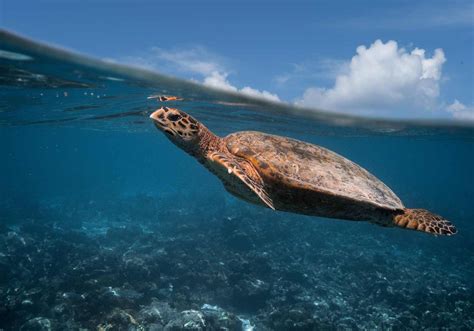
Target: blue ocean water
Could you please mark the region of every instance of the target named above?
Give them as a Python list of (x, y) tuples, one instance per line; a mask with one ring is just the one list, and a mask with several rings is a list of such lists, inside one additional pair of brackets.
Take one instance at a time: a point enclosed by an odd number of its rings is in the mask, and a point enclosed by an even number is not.
[[(413, 122), (374, 120), (293, 108), (215, 91), (150, 72), (97, 61), (38, 44), (1, 32), (0, 37), (0, 145), (3, 157), (0, 167), (0, 330), (47, 330), (84, 329), (115, 330), (272, 330), (443, 329), (470, 330), (474, 329), (474, 193), (474, 126), (455, 122)], [(238, 200), (225, 191), (219, 180), (157, 131), (147, 116), (162, 105), (148, 95), (179, 95), (183, 100), (165, 104), (187, 111), (219, 136), (241, 130), (257, 130), (296, 138), (329, 148), (363, 166), (394, 190), (407, 207), (428, 209), (452, 221), (460, 233), (450, 237), (437, 237), (418, 232), (378, 226), (363, 222), (341, 221), (276, 212)]]

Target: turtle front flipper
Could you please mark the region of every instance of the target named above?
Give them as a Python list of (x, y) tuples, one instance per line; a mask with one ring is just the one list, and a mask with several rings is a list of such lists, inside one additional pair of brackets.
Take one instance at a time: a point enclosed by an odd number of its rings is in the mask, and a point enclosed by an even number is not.
[[(272, 209), (275, 210), (272, 199), (269, 196), (264, 187), (264, 183), (259, 174), (255, 170), (251, 164), (244, 160), (238, 160), (221, 152), (210, 152), (207, 157), (210, 166), (223, 181), (227, 183), (227, 185), (232, 185), (232, 181), (236, 180), (240, 183), (242, 183), (254, 193), (267, 206)], [(239, 196), (245, 196), (243, 191)]]

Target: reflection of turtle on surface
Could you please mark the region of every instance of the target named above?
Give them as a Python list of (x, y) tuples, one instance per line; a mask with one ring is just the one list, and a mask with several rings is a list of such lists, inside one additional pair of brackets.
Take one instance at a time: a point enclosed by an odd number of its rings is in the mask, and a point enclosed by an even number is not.
[(316, 216), (361, 221), (368, 221), (384, 226), (394, 226), (422, 231), (434, 234), (451, 235), (457, 232), (455, 226), (441, 217), (423, 209), (406, 209), (399, 198), (383, 183), (367, 171), (353, 162), (325, 148), (289, 138), (257, 132), (237, 132), (222, 138), (215, 135), (202, 124), (184, 112), (177, 109), (162, 107), (150, 116), (157, 128), (164, 132), (173, 143), (194, 157), (213, 173), (220, 178), (228, 192), (244, 200), (266, 206), (272, 209)]
[(160, 101), (160, 102), (175, 101), (182, 101), (183, 99), (179, 97), (175, 96), (156, 95), (155, 95), (150, 95), (152, 96), (147, 97), (147, 99), (156, 99)]

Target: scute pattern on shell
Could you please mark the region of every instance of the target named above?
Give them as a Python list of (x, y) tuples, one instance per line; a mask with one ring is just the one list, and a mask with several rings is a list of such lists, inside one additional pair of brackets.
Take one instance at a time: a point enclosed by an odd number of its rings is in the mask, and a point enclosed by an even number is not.
[(228, 150), (233, 154), (251, 161), (262, 176), (272, 185), (285, 185), (289, 187), (321, 192), (337, 198), (341, 197), (372, 204), (377, 207), (393, 210), (404, 209), (403, 205), (399, 198), (393, 193), (391, 189), (367, 171), (353, 162), (325, 148), (289, 138), (250, 131), (233, 133), (225, 138)]

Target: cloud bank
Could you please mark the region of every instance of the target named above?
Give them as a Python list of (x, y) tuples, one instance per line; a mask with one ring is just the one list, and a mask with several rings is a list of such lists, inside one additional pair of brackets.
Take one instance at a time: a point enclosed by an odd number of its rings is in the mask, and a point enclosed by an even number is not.
[(433, 111), (437, 109), (442, 67), (446, 59), (442, 49), (436, 49), (432, 57), (427, 57), (425, 50), (417, 48), (409, 52), (403, 48), (399, 48), (397, 42), (389, 40), (386, 44), (377, 39), (370, 47), (359, 46), (356, 51), (356, 55), (351, 59), (348, 72), (337, 76), (333, 88), (309, 87), (296, 102), (298, 105), (316, 107), (322, 109), (368, 115), (409, 116), (420, 116), (420, 110)]
[[(446, 58), (442, 49), (437, 49), (431, 54), (420, 48), (409, 50), (401, 47), (393, 40), (385, 42), (377, 40), (368, 47), (362, 45), (357, 48), (355, 54), (350, 61), (327, 59), (293, 65), (293, 70), (275, 78), (273, 82), (283, 88), (289, 84), (308, 86), (310, 81), (321, 77), (334, 82), (332, 87), (311, 86), (305, 89), (301, 96), (294, 101), (297, 105), (337, 112), (380, 117), (418, 118), (450, 116), (459, 120), (474, 120), (474, 107), (464, 104), (457, 100), (448, 106), (440, 100), (440, 89), (443, 78), (442, 71)], [(124, 58), (120, 60), (136, 65), (161, 71), (174, 75), (180, 74), (204, 85), (225, 91), (239, 93), (252, 97), (277, 102), (281, 101), (280, 97), (276, 94), (246, 86), (237, 88), (229, 79), (232, 73), (226, 63), (226, 59), (210, 52), (202, 47), (173, 50), (154, 47), (145, 56)]]

